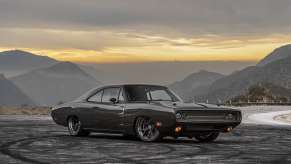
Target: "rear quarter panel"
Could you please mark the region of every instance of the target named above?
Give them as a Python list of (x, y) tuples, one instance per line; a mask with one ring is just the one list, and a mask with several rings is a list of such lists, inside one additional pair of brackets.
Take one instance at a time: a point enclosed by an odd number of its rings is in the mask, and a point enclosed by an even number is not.
[(51, 113), (52, 119), (53, 117), (54, 122), (60, 125), (65, 126), (67, 125), (67, 117), (69, 112), (70, 114), (71, 109), (72, 111), (71, 107), (62, 107), (54, 109)]
[(54, 121), (58, 124), (63, 126), (67, 126), (67, 120), (69, 116), (78, 116), (78, 108), (74, 107), (77, 105), (74, 103), (69, 103), (67, 104), (66, 104), (59, 106), (54, 107), (51, 113), (51, 115)]

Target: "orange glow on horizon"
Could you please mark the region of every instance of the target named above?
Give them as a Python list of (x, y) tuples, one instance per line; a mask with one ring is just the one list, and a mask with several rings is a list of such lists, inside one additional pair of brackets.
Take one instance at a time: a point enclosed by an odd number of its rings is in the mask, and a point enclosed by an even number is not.
[[(89, 63), (129, 63), (152, 62), (179, 62), (202, 61), (259, 61), (275, 49), (286, 44), (290, 43), (289, 37), (285, 37), (280, 35), (276, 36), (276, 35), (267, 37), (249, 38), (244, 37), (236, 39), (232, 38), (225, 38), (221, 36), (206, 36), (203, 38), (188, 39), (184, 38), (169, 38), (158, 36), (149, 36), (143, 35), (140, 37), (126, 38), (127, 34), (116, 34), (120, 40), (115, 42), (113, 38), (108, 39), (106, 44), (107, 45), (99, 49), (94, 49), (94, 43), (92, 48), (86, 46), (86, 49), (70, 48), (61, 48), (64, 47), (71, 47), (67, 45), (51, 45), (51, 43), (45, 47), (44, 45), (32, 47), (0, 47), (0, 51), (15, 49), (19, 49), (39, 55), (47, 56), (62, 61), (67, 61)], [(92, 33), (76, 33), (76, 38), (84, 36), (83, 40)], [(103, 38), (113, 35), (112, 33), (102, 33)], [(57, 31), (57, 33), (64, 34), (64, 38), (68, 35), (66, 31)], [(79, 41), (73, 44), (86, 45), (86, 42)]]

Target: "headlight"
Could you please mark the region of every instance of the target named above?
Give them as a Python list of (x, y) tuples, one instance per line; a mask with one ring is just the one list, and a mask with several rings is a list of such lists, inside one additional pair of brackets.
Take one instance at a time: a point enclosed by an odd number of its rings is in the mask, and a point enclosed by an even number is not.
[(182, 114), (180, 113), (176, 113), (176, 119), (182, 119)]
[(233, 120), (234, 117), (233, 114), (227, 114), (225, 117), (226, 120)]

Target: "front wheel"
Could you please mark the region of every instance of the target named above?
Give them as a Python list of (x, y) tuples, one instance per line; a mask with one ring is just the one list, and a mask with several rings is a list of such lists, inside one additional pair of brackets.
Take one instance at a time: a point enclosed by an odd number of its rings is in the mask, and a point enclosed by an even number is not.
[(137, 137), (141, 140), (147, 142), (151, 142), (159, 140), (161, 137), (159, 130), (155, 125), (155, 124), (151, 119), (142, 117), (138, 117), (135, 123), (135, 129)]
[(68, 122), (68, 130), (70, 134), (70, 135), (75, 136), (87, 136), (91, 133), (90, 132), (83, 130), (81, 125), (81, 121), (76, 117), (69, 117)]
[(219, 133), (218, 132), (214, 132), (212, 133), (204, 134), (196, 135), (195, 137), (198, 141), (203, 142), (210, 142), (216, 140), (219, 135)]

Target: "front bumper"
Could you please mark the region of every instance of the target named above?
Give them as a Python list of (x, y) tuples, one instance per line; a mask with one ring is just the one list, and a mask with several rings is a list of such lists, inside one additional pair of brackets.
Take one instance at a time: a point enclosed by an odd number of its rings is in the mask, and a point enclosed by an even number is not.
[(242, 119), (242, 115), (240, 111), (238, 110), (223, 110), (219, 109), (219, 110), (214, 109), (212, 110), (181, 110), (176, 112), (181, 114), (181, 117), (180, 117), (176, 119), (175, 128), (171, 130), (173, 132), (175, 136), (189, 136), (201, 133), (218, 132), (228, 132), (230, 131), (241, 123)]
[[(187, 136), (199, 133), (199, 134), (203, 133), (216, 132), (228, 132), (237, 126), (242, 122), (240, 121), (235, 121), (231, 122), (202, 122), (198, 123), (188, 122), (177, 122), (176, 125), (175, 129), (173, 131), (175, 136)], [(179, 131), (176, 130), (177, 127), (180, 127), (181, 130)]]

